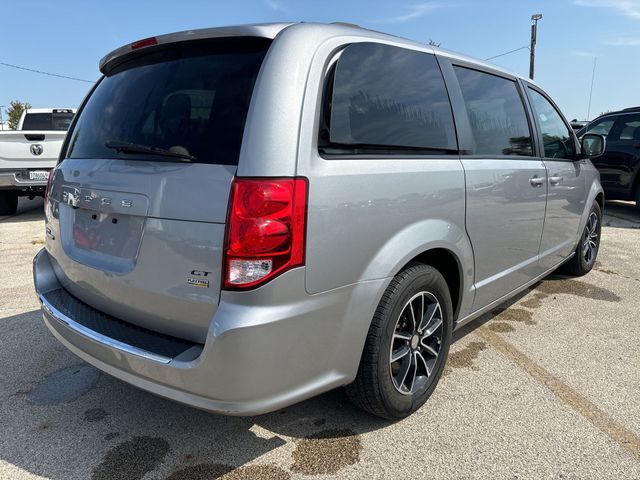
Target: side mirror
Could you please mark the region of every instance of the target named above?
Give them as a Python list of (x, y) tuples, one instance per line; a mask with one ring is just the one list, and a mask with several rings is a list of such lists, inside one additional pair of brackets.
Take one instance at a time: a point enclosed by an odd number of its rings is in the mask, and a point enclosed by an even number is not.
[(605, 137), (599, 134), (584, 134), (581, 139), (581, 150), (583, 158), (592, 158), (597, 157), (603, 154), (605, 150), (606, 146), (606, 141)]

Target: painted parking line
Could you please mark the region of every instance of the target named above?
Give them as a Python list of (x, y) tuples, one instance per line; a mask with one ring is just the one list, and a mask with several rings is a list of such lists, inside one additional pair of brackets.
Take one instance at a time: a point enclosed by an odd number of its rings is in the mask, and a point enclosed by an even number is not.
[(539, 383), (546, 387), (564, 403), (591, 423), (615, 442), (623, 449), (638, 460), (640, 460), (640, 437), (619, 423), (615, 419), (561, 380), (539, 365), (509, 342), (483, 325), (474, 330), (482, 339), (519, 366)]

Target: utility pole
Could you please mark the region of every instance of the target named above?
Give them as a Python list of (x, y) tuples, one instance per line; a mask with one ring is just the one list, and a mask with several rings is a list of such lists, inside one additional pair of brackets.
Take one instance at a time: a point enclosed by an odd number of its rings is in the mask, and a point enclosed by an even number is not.
[(2, 109), (6, 107), (5, 105), (0, 105), (0, 130), (4, 130), (4, 125), (2, 113)]
[(531, 26), (531, 33), (530, 56), (530, 64), (529, 77), (532, 81), (534, 78), (535, 51), (537, 32), (537, 22), (542, 18), (542, 14), (535, 14), (530, 17), (533, 22)]

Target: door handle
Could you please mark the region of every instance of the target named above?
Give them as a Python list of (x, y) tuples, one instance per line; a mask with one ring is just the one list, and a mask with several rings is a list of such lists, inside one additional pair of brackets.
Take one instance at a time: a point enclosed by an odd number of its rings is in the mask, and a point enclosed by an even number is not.
[(549, 183), (552, 185), (556, 185), (560, 184), (563, 180), (563, 177), (561, 176), (552, 176), (550, 177), (549, 178)]
[(540, 177), (536, 175), (528, 180), (533, 187), (537, 188), (543, 185), (545, 180), (543, 177)]

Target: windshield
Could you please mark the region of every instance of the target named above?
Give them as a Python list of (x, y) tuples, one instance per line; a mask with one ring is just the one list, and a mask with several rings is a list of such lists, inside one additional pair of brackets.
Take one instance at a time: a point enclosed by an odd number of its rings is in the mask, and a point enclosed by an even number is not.
[(26, 113), (21, 130), (43, 130), (48, 131), (52, 130), (59, 131), (64, 131), (68, 130), (74, 115), (71, 111), (55, 111), (52, 113)]
[[(237, 164), (240, 150), (246, 116), (256, 78), (269, 44), (266, 39), (236, 39), (216, 40), (195, 44), (177, 44), (124, 63), (102, 79), (83, 109), (72, 131), (66, 157), (71, 158), (112, 158), (138, 160), (158, 160), (158, 155), (151, 150), (178, 151), (200, 163)], [(122, 144), (132, 144), (137, 148), (112, 148)]]

